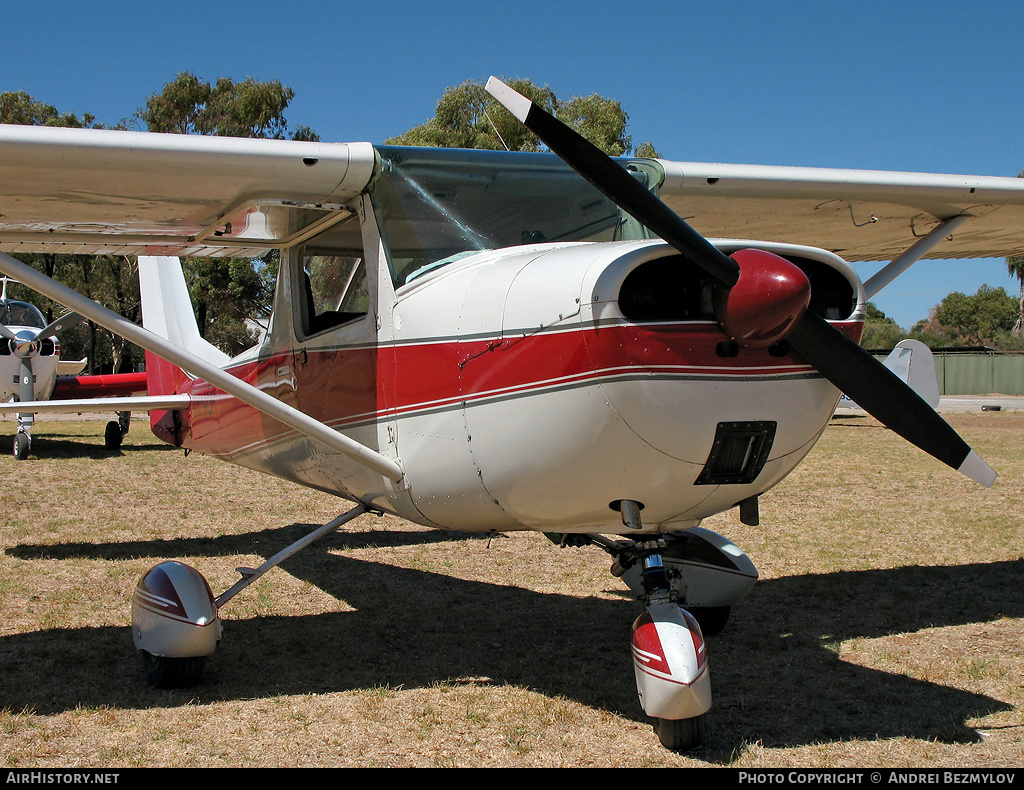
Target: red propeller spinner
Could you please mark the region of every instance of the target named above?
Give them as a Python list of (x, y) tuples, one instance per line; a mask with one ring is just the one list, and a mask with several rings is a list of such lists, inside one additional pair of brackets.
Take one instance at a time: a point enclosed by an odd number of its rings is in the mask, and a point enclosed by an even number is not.
[(742, 346), (750, 348), (765, 348), (781, 341), (803, 316), (811, 298), (811, 285), (805, 273), (793, 263), (770, 252), (754, 249), (738, 250), (730, 256), (739, 266), (740, 274), (736, 283), (730, 289), (718, 284), (714, 290), (714, 306), (716, 315), (725, 333)]

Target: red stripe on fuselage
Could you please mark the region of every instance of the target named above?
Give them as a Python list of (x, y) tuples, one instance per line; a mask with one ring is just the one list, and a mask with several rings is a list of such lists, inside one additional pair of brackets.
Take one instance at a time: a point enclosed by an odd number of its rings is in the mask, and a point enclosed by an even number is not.
[[(793, 355), (777, 357), (762, 349), (741, 349), (735, 357), (721, 357), (716, 349), (725, 338), (715, 323), (691, 323), (659, 325), (622, 324), (476, 339), (433, 339), (417, 342), (294, 351), (231, 368), (234, 375), (327, 424), (338, 428), (495, 398), (519, 397), (554, 387), (576, 386), (625, 377), (652, 376), (746, 380), (814, 374), (811, 368)], [(193, 396), (190, 447), (214, 454), (235, 454), (241, 449), (272, 443), (295, 432), (204, 382), (193, 380), (185, 390)], [(835, 325), (854, 340), (863, 328), (858, 322)]]

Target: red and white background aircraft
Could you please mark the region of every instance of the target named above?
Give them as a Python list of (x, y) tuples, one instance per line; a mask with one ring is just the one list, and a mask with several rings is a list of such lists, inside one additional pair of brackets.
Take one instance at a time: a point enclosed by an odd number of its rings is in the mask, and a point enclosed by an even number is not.
[[(1024, 252), (1024, 181), (1018, 179), (610, 159), (495, 79), (488, 88), (555, 153), (533, 154), (219, 138), (34, 127), (0, 127), (0, 250), (139, 255), (144, 325), (139, 327), (0, 252), (1, 271), (147, 350), (148, 395), (119, 402), (118, 409), (149, 410), (155, 435), (172, 444), (332, 493), (349, 502), (343, 514), (250, 571), (231, 589), (215, 597), (198, 571), (175, 562), (160, 563), (140, 581), (132, 604), (134, 637), (153, 683), (193, 682), (221, 635), (219, 611), (237, 592), (302, 547), (368, 510), (384, 511), (423, 525), (478, 532), (536, 530), (604, 550), (639, 601), (631, 650), (640, 701), (666, 747), (697, 745), (713, 697), (704, 634), (719, 629), (758, 578), (751, 560), (727, 538), (700, 527), (702, 519), (734, 508), (748, 525), (758, 523), (758, 497), (797, 467), (825, 429), (841, 393), (944, 464), (989, 487), (996, 473), (909, 387), (858, 346), (868, 297), (920, 257), (1001, 257)], [(260, 345), (231, 360), (199, 337), (178, 261), (179, 256), (261, 255), (279, 249), (279, 272), (272, 321)], [(893, 261), (864, 285), (848, 261)]]
[[(39, 309), (30, 303), (7, 297), (8, 280), (5, 276), (0, 294), (0, 336), (5, 342), (0, 342), (0, 402), (27, 403), (53, 399), (58, 400), (124, 396), (146, 391), (146, 376), (144, 372), (100, 375), (80, 375), (88, 360), (62, 360), (59, 334), (83, 321), (82, 317), (69, 312), (48, 323)], [(20, 460), (27, 458), (31, 445), (31, 434), (36, 410), (11, 406), (5, 410), (17, 412), (18, 424), (13, 443), (13, 455)], [(119, 448), (130, 425), (130, 412), (122, 411), (116, 421), (110, 421), (105, 428), (105, 443), (108, 448)], [(53, 404), (47, 404), (44, 408), (53, 408)]]

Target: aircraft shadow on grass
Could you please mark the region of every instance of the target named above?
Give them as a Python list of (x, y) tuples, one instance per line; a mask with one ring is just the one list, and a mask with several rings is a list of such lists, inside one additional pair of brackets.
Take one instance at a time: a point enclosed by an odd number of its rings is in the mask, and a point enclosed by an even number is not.
[[(350, 605), (354, 610), (296, 617), (276, 616), (231, 620), (230, 604), (225, 611), (225, 635), (200, 687), (181, 691), (157, 691), (145, 685), (128, 626), (48, 630), (0, 637), (0, 686), (4, 708), (50, 714), (83, 706), (141, 707), (292, 694), (328, 693), (381, 686), (415, 688), (468, 678), (478, 683), (511, 684), (570, 699), (638, 721), (646, 721), (637, 701), (628, 648), (629, 628), (642, 607), (624, 594), (622, 600), (547, 594), (367, 561), (330, 551), (369, 545), (384, 547), (451, 539), (458, 533), (379, 532), (334, 534), (285, 562), (281, 568)], [(961, 742), (980, 740), (966, 721), (1013, 707), (991, 697), (841, 661), (828, 644), (852, 638), (866, 638), (1024, 616), (1024, 560), (943, 567), (915, 567), (805, 575), (760, 581), (721, 634), (708, 640), (715, 700), (709, 718), (709, 742), (700, 754), (708, 759), (725, 761), (746, 742), (782, 748), (849, 739), (907, 738)], [(121, 558), (144, 555), (180, 556), (248, 552), (257, 544), (268, 557), (282, 545), (280, 529), (202, 541), (189, 539), (101, 545), (18, 546), (6, 552), (23, 558)], [(38, 692), (40, 675), (52, 678), (44, 693)], [(297, 535), (309, 525), (291, 525)]]

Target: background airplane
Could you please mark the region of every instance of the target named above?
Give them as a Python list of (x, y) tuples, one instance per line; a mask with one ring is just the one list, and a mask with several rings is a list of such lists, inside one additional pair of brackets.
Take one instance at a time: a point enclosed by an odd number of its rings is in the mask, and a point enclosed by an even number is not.
[[(0, 402), (13, 401), (23, 403), (42, 401), (126, 395), (146, 390), (145, 373), (98, 376), (78, 376), (86, 364), (85, 360), (66, 361), (61, 359), (61, 348), (58, 333), (71, 329), (85, 319), (71, 311), (48, 324), (40, 311), (30, 303), (7, 298), (8, 278), (4, 278), (0, 296), (0, 335), (6, 342), (0, 344)], [(17, 411), (18, 427), (13, 442), (13, 454), (19, 461), (27, 458), (31, 445), (31, 432), (38, 407), (31, 410)], [(120, 446), (130, 424), (130, 412), (121, 412), (118, 420), (109, 422), (105, 430), (105, 444), (109, 449)]]
[[(1011, 179), (611, 160), (498, 82), (489, 88), (559, 156), (12, 127), (0, 128), (0, 174), (12, 199), (0, 219), (0, 246), (9, 250), (139, 253), (144, 324), (141, 328), (2, 253), (0, 270), (147, 350), (148, 396), (123, 400), (151, 411), (152, 430), (165, 441), (332, 493), (353, 503), (347, 512), (275, 555), (216, 598), (198, 572), (177, 562), (160, 563), (140, 581), (133, 603), (133, 634), (154, 683), (193, 682), (220, 637), (219, 611), (232, 597), (296, 551), (368, 510), (387, 511), (421, 524), (472, 531), (533, 530), (603, 550), (644, 607), (630, 639), (638, 694), (666, 747), (696, 745), (712, 698), (703, 630), (717, 630), (757, 577), (741, 548), (698, 525), (708, 516), (736, 508), (745, 524), (758, 523), (758, 497), (794, 469), (823, 431), (843, 391), (909, 441), (985, 486), (996, 475), (911, 388), (857, 346), (865, 315), (866, 289), (847, 261), (893, 256), (902, 268), (914, 257), (1019, 254), (1024, 183)], [(230, 361), (199, 338), (176, 256), (262, 254), (270, 247), (281, 251), (272, 324), (263, 343)], [(71, 184), (83, 198), (54, 216), (53, 199)], [(875, 224), (852, 223), (851, 212), (876, 215)]]

